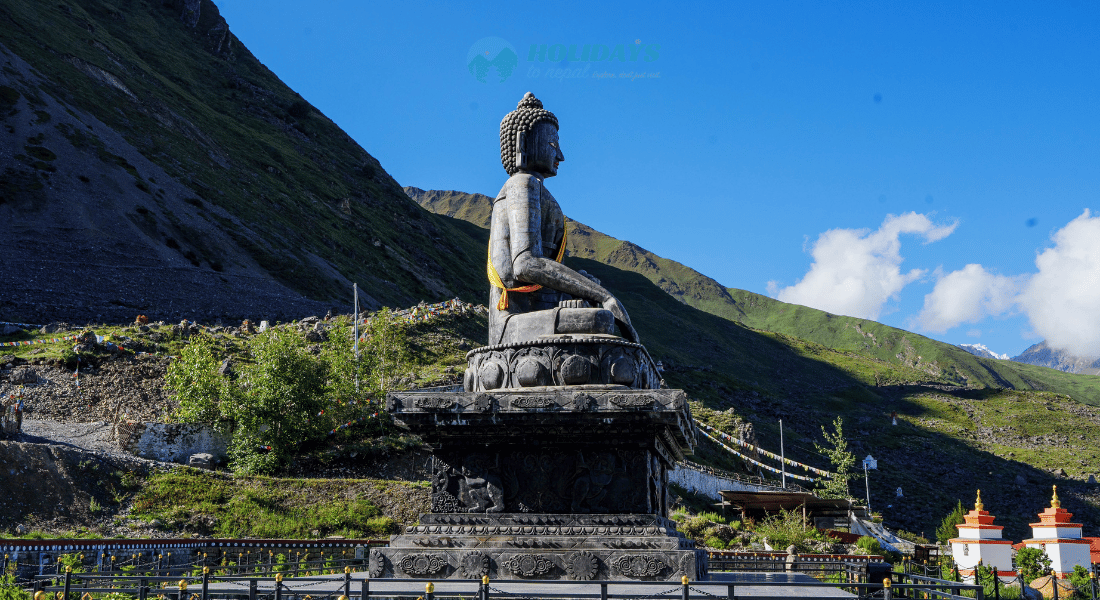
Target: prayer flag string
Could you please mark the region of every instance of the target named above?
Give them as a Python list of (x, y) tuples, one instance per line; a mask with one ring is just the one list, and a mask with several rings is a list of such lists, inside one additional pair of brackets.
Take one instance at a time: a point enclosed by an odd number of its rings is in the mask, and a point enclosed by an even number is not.
[[(737, 455), (774, 472), (780, 473), (781, 471), (760, 463), (739, 453), (716, 439), (710, 432), (712, 432), (718, 436), (748, 450), (757, 452), (775, 460), (779, 460), (789, 465), (802, 468), (820, 476), (831, 478), (833, 473), (806, 465), (784, 457), (733, 437), (697, 419), (693, 419), (698, 426), (706, 430), (707, 435)], [(792, 477), (814, 481), (814, 479), (801, 477), (788, 473)]]

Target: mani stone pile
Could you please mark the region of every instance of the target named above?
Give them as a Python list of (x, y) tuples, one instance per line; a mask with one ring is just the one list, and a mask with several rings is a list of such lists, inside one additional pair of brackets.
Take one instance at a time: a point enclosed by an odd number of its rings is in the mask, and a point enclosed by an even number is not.
[(668, 516), (668, 471), (695, 443), (691, 414), (684, 391), (667, 389), (622, 305), (592, 276), (564, 266), (565, 222), (560, 206), (543, 185), (565, 158), (559, 146), (557, 120), (530, 92), (501, 123), (502, 161), (510, 176), (494, 203), (487, 270), (490, 284), (489, 345), (469, 352), (463, 393), (407, 392), (389, 394), (386, 407), (401, 424), (431, 445), (432, 512), (392, 539), (389, 547), (370, 550), (369, 576), (435, 579), (648, 580), (706, 579), (706, 554), (678, 531)]

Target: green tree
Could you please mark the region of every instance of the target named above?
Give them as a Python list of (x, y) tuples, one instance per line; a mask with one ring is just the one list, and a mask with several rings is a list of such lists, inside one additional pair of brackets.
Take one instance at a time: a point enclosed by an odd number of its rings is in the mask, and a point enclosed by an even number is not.
[(369, 374), (366, 382), (371, 394), (378, 399), (383, 399), (386, 393), (398, 387), (396, 381), (403, 365), (408, 359), (407, 322), (388, 308), (382, 308), (369, 319), (360, 333), (362, 340), (360, 344), (360, 360), (364, 361), (364, 367)]
[(945, 544), (951, 539), (958, 537), (958, 530), (956, 526), (965, 522), (964, 516), (965, 511), (960, 500), (955, 508), (943, 519), (936, 532), (936, 535), (939, 542)]
[(169, 368), (165, 387), (175, 396), (179, 407), (173, 415), (176, 421), (209, 423), (233, 435), (229, 451), (233, 470), (244, 473), (269, 473), (285, 464), (291, 456), (301, 451), (306, 444), (324, 439), (341, 425), (381, 412), (385, 393), (393, 388), (409, 353), (405, 321), (391, 311), (383, 308), (364, 325), (357, 353), (352, 325), (345, 318), (334, 322), (320, 351), (312, 350), (298, 332), (283, 328), (271, 329), (248, 340), (248, 357), (239, 364), (237, 378), (222, 377), (218, 372), (220, 361), (211, 339), (205, 336), (195, 336)]
[(242, 390), (232, 396), (231, 413), (235, 422), (231, 454), (233, 470), (248, 473), (268, 473), (283, 465), (306, 441), (325, 435), (327, 422), (319, 414), (325, 407), (324, 395), (327, 370), (323, 361), (309, 352), (303, 337), (289, 331), (272, 329), (250, 339), (249, 349), (254, 363), (243, 370), (238, 380)]
[(843, 432), (843, 419), (838, 416), (833, 422), (834, 432), (830, 433), (823, 425), (821, 429), (826, 445), (814, 443), (815, 449), (829, 458), (833, 468), (832, 476), (818, 481), (818, 496), (822, 498), (835, 499), (846, 499), (850, 497), (848, 483), (852, 475), (851, 470), (856, 461), (855, 455), (848, 450), (848, 445)]
[(226, 406), (223, 401), (235, 392), (234, 386), (218, 373), (219, 360), (214, 356), (212, 339), (204, 335), (190, 337), (190, 341), (182, 350), (180, 356), (169, 364), (165, 380), (165, 388), (177, 398), (178, 406), (172, 418), (178, 422), (187, 423), (208, 423), (222, 428), (228, 426), (227, 419), (232, 417), (225, 412)]
[(1050, 573), (1051, 560), (1042, 549), (1034, 548), (1022, 548), (1017, 553), (1015, 559), (1018, 573), (1023, 579), (1026, 585), (1034, 580)]

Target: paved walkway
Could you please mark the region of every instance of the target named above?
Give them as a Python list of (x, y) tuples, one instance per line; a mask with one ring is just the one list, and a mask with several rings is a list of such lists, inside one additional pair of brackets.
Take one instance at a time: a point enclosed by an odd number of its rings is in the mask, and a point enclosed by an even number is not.
[[(808, 575), (780, 573), (711, 573), (709, 581), (690, 583), (690, 598), (728, 598), (730, 584), (736, 597), (763, 600), (786, 598), (855, 598), (852, 594), (829, 585), (824, 585)], [(521, 598), (527, 596), (542, 598), (601, 598), (600, 584), (569, 581), (531, 581), (499, 580), (490, 582), (491, 598)], [(337, 596), (343, 592), (343, 575), (310, 578), (290, 578), (283, 581), (283, 598), (311, 596), (315, 600), (328, 596)], [(676, 582), (627, 582), (608, 583), (608, 595), (614, 598), (682, 598), (682, 585)], [(391, 597), (405, 596), (413, 598), (424, 595), (426, 580), (404, 579), (371, 579), (369, 583), (370, 596)], [(435, 598), (452, 597), (475, 598), (479, 587), (478, 582), (467, 580), (433, 580)], [(247, 593), (247, 580), (223, 581), (210, 584), (210, 591)], [(354, 599), (361, 592), (365, 573), (352, 574), (351, 592)], [(259, 582), (258, 593), (264, 595), (273, 592), (273, 582)], [(198, 585), (192, 584), (190, 591), (198, 592)]]

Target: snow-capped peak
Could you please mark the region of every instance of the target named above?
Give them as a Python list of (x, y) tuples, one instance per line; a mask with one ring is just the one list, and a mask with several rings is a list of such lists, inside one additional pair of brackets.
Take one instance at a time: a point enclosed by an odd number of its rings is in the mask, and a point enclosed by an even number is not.
[(984, 344), (959, 344), (958, 346), (974, 355), (988, 358), (992, 358), (1004, 360), (1008, 360), (1009, 356), (1006, 354), (998, 354), (990, 350)]

